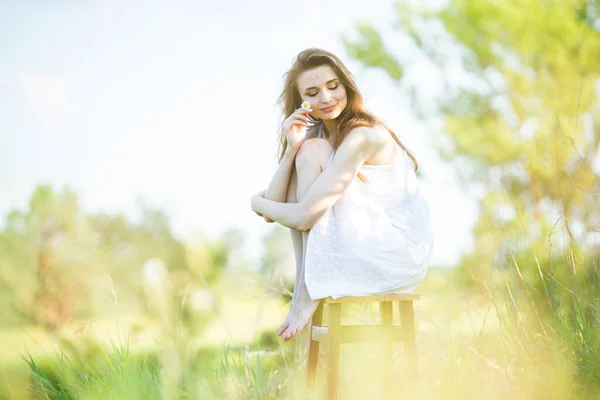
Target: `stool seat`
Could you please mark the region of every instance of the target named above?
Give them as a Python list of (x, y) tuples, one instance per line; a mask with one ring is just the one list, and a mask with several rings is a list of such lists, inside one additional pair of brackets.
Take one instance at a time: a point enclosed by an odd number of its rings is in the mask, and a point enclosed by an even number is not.
[[(407, 360), (407, 374), (414, 384), (417, 377), (417, 362), (416, 337), (413, 302), (421, 299), (421, 295), (412, 293), (353, 297), (343, 297), (336, 299), (329, 297), (322, 300), (319, 305), (310, 322), (308, 358), (307, 363), (307, 386), (311, 388), (317, 371), (319, 343), (327, 343), (329, 350), (329, 363), (328, 399), (335, 400), (338, 390), (340, 345), (344, 343), (375, 342), (381, 342), (386, 355), (384, 372), (385, 376), (386, 389), (390, 395), (389, 390), (392, 385), (392, 368), (393, 364), (392, 343), (398, 341), (402, 342)], [(343, 304), (356, 303), (375, 303), (379, 303), (380, 320), (379, 324), (341, 325), (341, 308)], [(400, 319), (401, 325), (393, 324), (393, 303), (399, 304)], [(323, 324), (323, 306), (327, 304), (329, 316), (327, 324)]]
[(373, 296), (353, 297), (341, 297), (337, 299), (333, 299), (332, 297), (328, 297), (322, 300), (327, 304), (344, 303), (367, 303), (376, 302), (395, 301), (399, 301), (420, 300), (421, 298), (420, 294), (392, 294), (390, 295), (377, 295)]

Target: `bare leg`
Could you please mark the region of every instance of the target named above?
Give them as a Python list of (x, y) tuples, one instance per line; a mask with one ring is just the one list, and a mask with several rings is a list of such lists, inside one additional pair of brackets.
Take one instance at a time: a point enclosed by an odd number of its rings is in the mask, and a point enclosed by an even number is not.
[[(302, 232), (292, 229), (290, 229), (296, 265), (296, 276), (294, 290), (289, 312), (284, 322), (276, 331), (278, 335), (281, 335), (288, 327), (291, 321), (292, 310), (294, 309), (296, 294), (298, 293), (299, 283), (302, 275), (301, 271), (303, 262), (303, 241)], [(296, 169), (294, 168), (291, 175), (287, 195), (287, 203), (297, 203), (297, 176)]]
[[(309, 231), (302, 232), (302, 267), (296, 281), (297, 283), (294, 293), (294, 307), (291, 308), (289, 317), (290, 322), (288, 327), (281, 336), (286, 342), (302, 331), (310, 321), (319, 304), (319, 300), (312, 300), (308, 292), (305, 281), (304, 264)], [(297, 201), (300, 201), (306, 194), (314, 182), (322, 172), (333, 150), (329, 144), (324, 140), (320, 139), (312, 139), (319, 142), (313, 142), (311, 146), (306, 149), (302, 156), (299, 154), (296, 159), (296, 170), (298, 175), (297, 190)]]
[[(301, 279), (297, 279), (297, 284), (294, 293), (294, 305), (290, 310), (290, 314), (288, 317), (290, 321), (288, 329), (283, 332), (282, 337), (286, 342), (296, 335), (302, 332), (302, 331), (308, 324), (318, 306), (320, 301), (311, 299), (306, 286), (305, 279), (304, 259), (303, 259), (301, 271), (298, 274)], [(302, 232), (303, 250), (303, 255), (305, 258), (306, 250), (306, 246), (309, 233), (308, 231), (306, 232)]]

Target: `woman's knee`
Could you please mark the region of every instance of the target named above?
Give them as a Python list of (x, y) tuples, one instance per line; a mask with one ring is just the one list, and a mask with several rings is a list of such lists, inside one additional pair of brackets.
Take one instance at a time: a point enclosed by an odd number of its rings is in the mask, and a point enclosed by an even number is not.
[(333, 151), (333, 148), (327, 140), (319, 138), (311, 138), (303, 142), (296, 156), (295, 162), (297, 166), (303, 166), (309, 164), (313, 164), (317, 163), (323, 165), (328, 161)]

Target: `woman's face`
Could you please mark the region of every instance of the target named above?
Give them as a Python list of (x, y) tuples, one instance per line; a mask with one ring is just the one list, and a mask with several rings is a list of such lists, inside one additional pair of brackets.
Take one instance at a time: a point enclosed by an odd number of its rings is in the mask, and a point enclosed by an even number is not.
[(346, 89), (333, 70), (329, 65), (324, 65), (303, 72), (298, 78), (298, 87), (302, 100), (310, 103), (312, 110), (311, 115), (322, 120), (328, 120), (337, 118), (347, 105)]

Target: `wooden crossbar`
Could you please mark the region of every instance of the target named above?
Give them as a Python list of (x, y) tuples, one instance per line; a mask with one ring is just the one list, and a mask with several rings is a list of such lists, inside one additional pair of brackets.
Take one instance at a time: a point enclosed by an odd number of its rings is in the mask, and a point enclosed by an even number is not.
[[(385, 359), (382, 365), (384, 377), (384, 386), (387, 398), (392, 398), (394, 382), (393, 369), (393, 342), (402, 341), (404, 346), (404, 354), (407, 360), (405, 374), (409, 383), (403, 389), (416, 386), (418, 375), (418, 360), (416, 344), (416, 335), (414, 311), (414, 301), (422, 299), (419, 294), (392, 294), (386, 295), (355, 297), (343, 297), (334, 300), (330, 297), (323, 299), (312, 318), (310, 325), (310, 335), (307, 365), (307, 386), (311, 387), (316, 375), (319, 353), (320, 342), (327, 342), (327, 347), (329, 351), (328, 370), (327, 398), (331, 400), (338, 399), (339, 379), (340, 347), (341, 343), (374, 342), (380, 342)], [(342, 305), (350, 303), (374, 303), (379, 303), (380, 320), (378, 324), (341, 325)], [(398, 305), (400, 325), (393, 325), (393, 314), (394, 304)], [(325, 304), (328, 309), (328, 317), (325, 325), (323, 314)]]
[[(399, 325), (383, 326), (379, 324), (368, 324), (364, 325), (343, 325), (340, 327), (339, 338), (340, 343), (376, 342), (380, 342), (386, 340), (395, 341), (399, 342), (403, 340), (402, 331), (403, 326)], [(311, 339), (314, 341), (323, 342), (328, 342), (328, 328), (325, 326), (313, 326)]]

